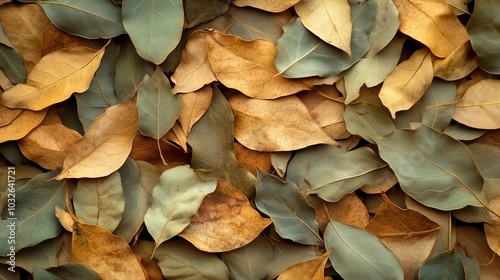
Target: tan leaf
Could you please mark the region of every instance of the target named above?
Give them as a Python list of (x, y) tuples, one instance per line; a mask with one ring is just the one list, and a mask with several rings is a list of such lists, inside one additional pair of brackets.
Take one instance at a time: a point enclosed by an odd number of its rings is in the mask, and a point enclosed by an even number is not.
[(0, 86), (4, 91), (9, 89), (13, 87), (14, 87), (14, 85), (7, 77), (2, 69), (0, 69)]
[(17, 52), (19, 52), (23, 58), (23, 64), (29, 73), (36, 63), (41, 59), (42, 55), (41, 51), (43, 42), (43, 33), (48, 28), (51, 23), (42, 8), (36, 4), (24, 4), (20, 5), (16, 3), (11, 3), (2, 6), (0, 10), (0, 18), (5, 31)]
[(477, 261), (480, 266), (486, 266), (491, 262), (495, 255), (489, 246), (484, 232), (478, 228), (468, 225), (463, 225), (456, 228), (457, 243), (463, 248), (467, 255), (473, 258)]
[(277, 46), (273, 43), (269, 41), (258, 39), (251, 41), (246, 41), (236, 36), (228, 35), (224, 35), (218, 32), (213, 32), (207, 37), (208, 45), (208, 54), (211, 66), (218, 80), (227, 87), (236, 89), (248, 96), (255, 98), (268, 99), (272, 99), (293, 94), (300, 91), (312, 88), (312, 79), (288, 79), (284, 78), (279, 75), (274, 63), (274, 59), (277, 51)]
[(99, 66), (102, 57), (105, 49), (95, 50), (85, 47), (72, 47), (53, 52), (43, 57), (35, 66), (32, 71), (28, 74), (26, 84), (19, 84), (2, 94), (1, 99), (5, 106), (13, 108), (23, 108), (37, 111), (45, 108), (53, 104), (58, 103), (67, 99), (75, 92), (82, 92), (87, 90), (95, 72)]
[(187, 93), (181, 95), (182, 101), (182, 106), (180, 114), (178, 120), (184, 130), (185, 134), (188, 134), (192, 127), (201, 117), (205, 113), (209, 106), (212, 98), (213, 92), (210, 85), (207, 85), (196, 91)]
[(11, 123), (23, 110), (21, 109), (15, 109), (9, 108), (5, 106), (2, 104), (0, 104), (0, 127), (2, 127)]
[(224, 252), (239, 248), (253, 241), (260, 233), (264, 229), (271, 224), (271, 220), (267, 218), (262, 218), (260, 215), (252, 206), (245, 195), (223, 180), (218, 180), (217, 187), (215, 191), (204, 198), (202, 203), (197, 212), (193, 217), (189, 226), (186, 228), (179, 235), (187, 240), (199, 249), (206, 252)]
[[(490, 247), (495, 253), (500, 255), (500, 218), (491, 213), (490, 212), (491, 224), (484, 223), (484, 228), (486, 236), (487, 241)], [(500, 198), (496, 198), (489, 202), (488, 206), (496, 213), (500, 213)]]
[(208, 60), (207, 45), (207, 40), (208, 32), (201, 30), (197, 30), (191, 34), (185, 47), (182, 53), (179, 65), (170, 79), (176, 84), (173, 90), (174, 93), (195, 91), (201, 88), (205, 85), (217, 80)]
[(432, 82), (433, 76), (432, 58), (430, 52), (426, 49), (419, 49), (407, 60), (399, 64), (384, 82), (379, 94), (379, 96), (384, 106), (388, 108), (393, 118), (395, 118), (395, 112), (409, 109), (420, 99)]
[(303, 262), (298, 263), (286, 269), (277, 279), (280, 280), (324, 280), (324, 275), (325, 265), (328, 260), (328, 255), (329, 257), (330, 251), (320, 256), (315, 259)]
[(164, 137), (166, 139), (178, 145), (186, 152), (188, 151), (187, 146), (187, 135), (184, 131), (179, 122), (175, 122), (175, 123), (172, 128), (168, 131)]
[(22, 153), (29, 159), (37, 163), (44, 168), (51, 170), (61, 166), (71, 147), (78, 141), (82, 139), (82, 136), (77, 132), (61, 124), (55, 124), (51, 125), (46, 125), (38, 126), (22, 139), (18, 141), (18, 145)]
[(89, 225), (83, 224), (75, 221), (73, 227), (72, 250), (72, 257), (73, 261), (82, 263), (98, 273), (104, 280), (111, 279), (146, 279), (143, 269), (140, 263), (126, 241), (120, 237), (114, 235), (99, 226)]
[(64, 161), (61, 173), (54, 178), (60, 180), (66, 178), (95, 178), (107, 176), (122, 166), (131, 151), (136, 131), (136, 123), (138, 119), (138, 114), (135, 97), (127, 101), (110, 107), (91, 124), (88, 128), (82, 139), (73, 145)]
[(286, 10), (302, 0), (235, 0), (231, 3), (239, 7), (243, 7), (248, 6), (274, 13), (282, 12), (282, 11)]
[(484, 79), (469, 87), (463, 96), (455, 106), (453, 118), (457, 121), (470, 127), (484, 129), (496, 129), (500, 128), (500, 96), (497, 91), (500, 89), (500, 80)]
[(373, 233), (394, 253), (401, 263), (405, 275), (405, 279), (414, 279), (422, 265), (428, 257), (431, 251), (437, 236), (440, 226), (425, 216), (415, 211), (407, 209), (402, 209), (395, 205), (384, 195), (384, 201), (378, 210), (375, 216), (368, 224), (365, 229)]
[(136, 160), (147, 161), (154, 164), (162, 170), (172, 168), (176, 166), (189, 164), (191, 155), (185, 152), (164, 139), (159, 139), (160, 149), (167, 164), (167, 166), (163, 165), (159, 152), (158, 143), (155, 139), (143, 136), (137, 130), (132, 146), (132, 150), (129, 156)]
[(57, 205), (55, 207), (55, 215), (61, 224), (64, 228), (66, 230), (69, 232), (72, 232), (73, 230), (73, 226), (74, 222), (72, 217), (70, 213)]
[(449, 5), (443, 0), (392, 0), (399, 11), (400, 26), (399, 30), (403, 33), (424, 44), (431, 50), (433, 54), (439, 57), (447, 57), (456, 49), (469, 40), (466, 30)]
[(311, 145), (320, 144), (338, 145), (334, 140), (325, 133), (311, 115), (304, 104), (295, 96), (289, 96), (273, 100), (268, 100), (252, 99), (240, 94), (232, 96), (229, 101), (231, 107), (235, 118), (235, 138), (242, 144), (250, 149), (264, 152), (289, 151), (300, 149)]
[(22, 138), (27, 135), (30, 131), (40, 124), (44, 118), (48, 110), (36, 111), (27, 110), (23, 110), (8, 124), (0, 127), (0, 143), (13, 140), (17, 140)]
[(351, 56), (351, 41), (352, 23), (350, 6), (347, 0), (331, 0), (327, 1), (323, 0), (309, 0), (297, 3), (294, 8), (306, 28), (324, 41), (344, 51)]
[(433, 60), (434, 75), (438, 77), (448, 81), (452, 81), (461, 79), (465, 77), (473, 71), (477, 66), (477, 61), (476, 63), (477, 56), (472, 49), (470, 41), (467, 42), (455, 50), (448, 56), (445, 58), (437, 58)]
[(337, 202), (324, 202), (323, 204), (316, 208), (316, 218), (323, 233), (331, 220), (337, 221), (360, 228), (365, 228), (369, 221), (369, 214), (366, 207), (356, 194), (352, 193), (345, 196)]
[(238, 163), (255, 176), (257, 176), (257, 168), (258, 168), (267, 173), (271, 173), (272, 171), (271, 157), (271, 153), (260, 152), (249, 149), (237, 142), (234, 142), (234, 152)]

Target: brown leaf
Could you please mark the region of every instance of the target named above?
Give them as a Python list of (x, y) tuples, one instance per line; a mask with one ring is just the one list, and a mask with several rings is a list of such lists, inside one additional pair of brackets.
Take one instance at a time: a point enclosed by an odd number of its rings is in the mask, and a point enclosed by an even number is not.
[[(490, 247), (495, 253), (500, 255), (500, 218), (490, 212), (491, 224), (484, 223), (484, 228), (486, 236), (487, 241)], [(500, 198), (496, 198), (489, 202), (488, 206), (496, 213), (500, 213)]]
[(409, 59), (399, 64), (384, 82), (379, 94), (379, 96), (384, 106), (388, 108), (393, 118), (396, 118), (396, 112), (409, 109), (420, 99), (432, 82), (433, 76), (432, 58), (430, 52), (426, 49), (420, 49), (413, 53)]
[(336, 146), (338, 144), (321, 129), (320, 125), (316, 123), (304, 104), (295, 96), (289, 96), (273, 100), (265, 100), (249, 98), (240, 94), (232, 96), (229, 100), (235, 119), (235, 138), (243, 145), (251, 149), (264, 152), (285, 151), (297, 150), (305, 147), (317, 144), (327, 144)]
[(485, 266), (489, 264), (493, 259), (495, 254), (490, 248), (485, 237), (485, 233), (481, 230), (475, 227), (466, 225), (456, 227), (456, 232), (457, 242), (465, 251), (467, 255), (473, 258), (477, 261), (480, 266)]
[(72, 47), (53, 52), (43, 57), (35, 66), (32, 71), (28, 74), (26, 84), (19, 84), (2, 94), (1, 99), (5, 106), (13, 108), (23, 108), (37, 111), (45, 108), (53, 104), (58, 103), (67, 99), (75, 92), (82, 92), (87, 90), (95, 72), (99, 66), (102, 57), (105, 49), (95, 50), (85, 47)]
[(245, 195), (223, 180), (218, 180), (217, 187), (215, 191), (204, 198), (202, 203), (197, 212), (193, 217), (189, 226), (182, 231), (179, 235), (187, 240), (199, 249), (206, 252), (223, 252), (233, 250), (241, 247), (253, 241), (260, 233), (264, 229), (271, 224), (271, 220), (267, 218), (262, 218), (260, 215), (252, 206)]
[(281, 12), (286, 10), (302, 0), (233, 0), (233, 4), (239, 7), (243, 7), (248, 6), (270, 12), (275, 13)]
[(0, 104), (0, 127), (2, 127), (11, 123), (23, 110), (21, 109), (15, 109), (9, 108), (5, 106), (2, 104)]
[(213, 93), (212, 89), (210, 85), (207, 85), (196, 91), (187, 93), (181, 95), (182, 101), (182, 106), (180, 114), (178, 120), (182, 127), (186, 135), (190, 132), (191, 128), (201, 117), (205, 113), (209, 106), (212, 98)]
[(55, 207), (55, 215), (61, 224), (64, 228), (66, 230), (69, 232), (71, 232), (73, 231), (73, 227), (74, 221), (70, 213), (57, 205)]
[(473, 71), (477, 66), (477, 61), (476, 63), (477, 55), (473, 51), (470, 41), (467, 42), (453, 51), (450, 55), (445, 58), (437, 58), (433, 60), (434, 75), (438, 77), (448, 81), (452, 81), (461, 79), (465, 77)]
[(60, 180), (66, 178), (95, 178), (107, 176), (122, 166), (131, 151), (136, 131), (136, 123), (138, 119), (138, 114), (135, 97), (127, 101), (110, 107), (91, 124), (84, 135), (83, 139), (73, 145), (64, 161), (61, 173), (54, 178)]
[(303, 262), (298, 263), (286, 269), (277, 279), (280, 280), (324, 280), (324, 275), (325, 265), (328, 260), (328, 255), (329, 257), (330, 251), (320, 256), (315, 259)]
[(271, 157), (271, 153), (267, 153), (255, 151), (249, 149), (237, 142), (234, 142), (234, 152), (238, 163), (255, 176), (257, 176), (257, 168), (258, 168), (267, 173), (271, 173), (272, 171)]
[(73, 228), (72, 251), (72, 257), (73, 261), (82, 263), (98, 273), (104, 280), (109, 279), (146, 279), (143, 269), (140, 263), (125, 240), (112, 234), (106, 230), (98, 226), (83, 224), (75, 221)]
[(437, 236), (440, 226), (423, 215), (415, 211), (407, 209), (402, 209), (395, 205), (384, 195), (385, 202), (381, 205), (375, 216), (368, 224), (365, 229), (377, 235), (384, 244), (394, 253), (401, 263), (405, 275), (405, 279), (414, 279), (423, 263), (428, 257), (431, 251)]
[(179, 65), (170, 79), (176, 84), (173, 90), (174, 93), (185, 92), (193, 92), (212, 82), (217, 80), (208, 60), (207, 45), (207, 40), (208, 32), (201, 30), (197, 30), (191, 34), (184, 50), (183, 50)]
[(208, 54), (211, 66), (218, 80), (227, 87), (236, 89), (248, 96), (255, 98), (268, 99), (272, 99), (293, 94), (300, 91), (312, 88), (312, 79), (287, 79), (280, 76), (274, 64), (274, 60), (277, 50), (277, 46), (273, 43), (262, 39), (258, 39), (251, 41), (246, 41), (236, 36), (222, 34), (218, 32), (214, 32), (207, 37), (208, 45)]
[(426, 45), (431, 50), (433, 54), (439, 57), (447, 57), (456, 49), (469, 40), (469, 37), (464, 27), (455, 15), (453, 11), (445, 1), (441, 0), (393, 0), (399, 12), (400, 25), (399, 30), (403, 33)]
[(187, 135), (184, 131), (179, 122), (175, 122), (173, 126), (167, 133), (164, 137), (167, 140), (178, 145), (179, 146), (186, 152), (188, 151), (187, 144)]
[(49, 24), (47, 28), (44, 31), (43, 35), (43, 39), (41, 51), (41, 55), (43, 56), (54, 51), (65, 48), (72, 47), (83, 46), (87, 47), (91, 47), (92, 41), (84, 38), (66, 33), (59, 29), (53, 24)]
[(352, 193), (345, 196), (337, 202), (324, 202), (323, 204), (316, 208), (316, 218), (323, 233), (331, 220), (333, 220), (360, 228), (365, 228), (369, 221), (369, 214), (366, 207), (356, 194)]
[(44, 118), (48, 110), (36, 111), (27, 110), (23, 110), (8, 124), (0, 127), (0, 143), (13, 140), (17, 140), (22, 138), (27, 135), (30, 131), (40, 124)]
[(22, 139), (18, 141), (18, 145), (22, 153), (29, 159), (37, 163), (44, 168), (51, 170), (61, 166), (71, 147), (78, 141), (82, 139), (82, 136), (77, 132), (61, 124), (48, 125), (38, 126)]
[(188, 153), (186, 153), (180, 149), (164, 139), (159, 139), (160, 148), (164, 158), (168, 165), (167, 166), (163, 165), (162, 160), (159, 153), (158, 144), (156, 140), (152, 138), (143, 136), (137, 130), (137, 132), (133, 141), (132, 148), (130, 155), (133, 159), (138, 160), (147, 161), (154, 164), (162, 170), (166, 168), (172, 168), (176, 166), (189, 164), (191, 155)]

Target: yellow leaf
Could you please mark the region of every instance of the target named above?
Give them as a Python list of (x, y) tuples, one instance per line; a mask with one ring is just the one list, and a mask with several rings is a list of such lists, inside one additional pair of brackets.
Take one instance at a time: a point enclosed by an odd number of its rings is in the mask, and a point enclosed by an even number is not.
[(0, 127), (7, 125), (13, 121), (22, 111), (21, 109), (12, 109), (7, 107), (2, 104), (0, 104)]
[(409, 109), (420, 99), (432, 82), (433, 76), (432, 58), (430, 52), (426, 49), (419, 49), (407, 60), (399, 64), (384, 82), (379, 94), (379, 96), (384, 106), (388, 108), (393, 118), (395, 118), (395, 112)]
[(328, 252), (312, 260), (307, 261), (298, 263), (286, 269), (277, 279), (280, 280), (324, 280), (324, 273), (325, 265), (328, 259), (330, 252)]
[(230, 98), (229, 103), (233, 111), (235, 119), (235, 138), (243, 145), (250, 149), (264, 152), (289, 151), (300, 149), (311, 145), (320, 144), (338, 145), (332, 138), (323, 131), (320, 125), (316, 122), (300, 99), (295, 96), (289, 96), (273, 100), (252, 99), (240, 94), (236, 94)]
[(213, 32), (212, 35), (207, 37), (208, 43), (208, 54), (211, 66), (217, 78), (227, 87), (236, 89), (248, 96), (255, 98), (268, 99), (272, 99), (293, 94), (300, 91), (312, 88), (312, 79), (288, 79), (284, 78), (279, 75), (274, 63), (274, 59), (277, 51), (277, 46), (273, 43), (269, 41), (258, 39), (251, 41), (245, 41), (236, 36), (228, 35), (224, 35), (218, 32)]
[(136, 131), (136, 123), (138, 118), (138, 114), (135, 97), (127, 101), (110, 107), (89, 126), (82, 140), (73, 145), (63, 163), (63, 169), (60, 174), (54, 178), (60, 180), (66, 178), (95, 178), (107, 176), (122, 166), (131, 151)]
[(306, 28), (324, 41), (344, 51), (351, 56), (351, 40), (352, 24), (350, 6), (347, 0), (331, 0), (327, 1), (323, 0), (310, 0), (300, 2), (294, 7), (303, 24)]
[(99, 226), (88, 225), (75, 221), (73, 226), (72, 249), (72, 257), (73, 261), (82, 263), (98, 273), (104, 280), (138, 279), (146, 279), (146, 278), (139, 260), (138, 260), (126, 241), (120, 237), (114, 235)]
[(477, 66), (477, 61), (476, 63), (477, 55), (473, 51), (470, 41), (467, 42), (452, 52), (450, 55), (443, 59), (438, 58), (433, 61), (434, 74), (435, 76), (448, 81), (452, 81), (461, 79), (465, 77), (471, 73)]
[(82, 92), (88, 89), (93, 76), (99, 65), (104, 52), (104, 47), (99, 50), (95, 50), (85, 47), (72, 47), (53, 52), (43, 57), (35, 66), (32, 71), (28, 74), (26, 84), (19, 84), (4, 92), (1, 97), (1, 100), (5, 106), (13, 108), (23, 108), (37, 111), (45, 108), (53, 104), (58, 103), (67, 99), (75, 92)]
[(260, 233), (264, 229), (271, 224), (271, 220), (267, 218), (262, 218), (260, 215), (252, 206), (245, 195), (223, 180), (218, 180), (217, 187), (215, 191), (204, 198), (202, 203), (197, 212), (193, 217), (189, 226), (184, 229), (179, 235), (187, 240), (200, 250), (207, 252), (223, 252), (233, 250), (242, 247), (254, 240)]
[(196, 91), (187, 93), (181, 95), (182, 101), (182, 106), (180, 114), (178, 120), (182, 128), (186, 135), (190, 132), (191, 128), (201, 117), (205, 113), (209, 106), (212, 98), (213, 92), (211, 87), (208, 85)]
[(424, 44), (431, 50), (433, 54), (439, 57), (447, 57), (456, 49), (469, 40), (469, 37), (463, 25), (457, 18), (451, 8), (445, 0), (392, 0), (399, 11), (400, 26), (399, 30), (403, 33)]
[(208, 33), (205, 31), (197, 30), (190, 36), (185, 48), (184, 48), (179, 65), (170, 79), (176, 84), (172, 91), (175, 93), (196, 91), (205, 85), (217, 80), (208, 60), (207, 45), (207, 39)]
[(6, 125), (0, 127), (0, 143), (13, 140), (17, 140), (22, 138), (27, 135), (30, 131), (40, 124), (44, 118), (48, 110), (36, 111), (26, 110), (22, 110), (13, 120)]
[(500, 80), (485, 79), (479, 81), (468, 88), (463, 96), (455, 106), (453, 118), (454, 119), (459, 122), (470, 127), (482, 129), (496, 129), (500, 128), (500, 95), (497, 93), (500, 88)]
[(235, 0), (231, 3), (239, 7), (243, 7), (248, 6), (274, 13), (278, 13), (286, 10), (302, 0)]

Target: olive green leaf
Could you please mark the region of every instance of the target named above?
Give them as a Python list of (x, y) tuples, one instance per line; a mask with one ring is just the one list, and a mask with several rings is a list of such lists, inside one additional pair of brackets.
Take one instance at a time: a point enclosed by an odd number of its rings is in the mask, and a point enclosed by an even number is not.
[(456, 250), (452, 250), (446, 251), (431, 259), (426, 261), (419, 270), (419, 279), (465, 279), (469, 280), (475, 279), (479, 279), (479, 266), (475, 259), (468, 256), (460, 249)]
[(40, 269), (34, 271), (33, 275), (34, 279), (40, 279), (63, 280), (76, 280), (80, 279), (95, 280), (102, 280), (101, 276), (96, 272), (83, 264), (75, 262), (70, 262), (59, 266)]
[(187, 23), (187, 28), (191, 28), (196, 26), (202, 23), (207, 22), (215, 18), (224, 13), (228, 10), (231, 0), (185, 0), (185, 16)]
[(0, 43), (0, 68), (5, 74), (10, 81), (15, 84), (21, 84), (26, 82), (26, 71), (23, 65), (22, 58), (18, 52), (14, 49)]

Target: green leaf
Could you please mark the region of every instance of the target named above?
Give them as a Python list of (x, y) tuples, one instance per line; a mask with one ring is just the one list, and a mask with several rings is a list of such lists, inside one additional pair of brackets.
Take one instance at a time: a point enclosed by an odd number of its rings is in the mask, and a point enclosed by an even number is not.
[(367, 184), (373, 179), (368, 175), (372, 172), (380, 169), (387, 165), (383, 160), (368, 147), (362, 147), (343, 153), (340, 149), (324, 145), (319, 145), (299, 151), (291, 160), (287, 172), (287, 180), (296, 183), (302, 195), (306, 196), (311, 194), (315, 194), (326, 201), (335, 202), (339, 200), (346, 195)]
[(449, 124), (453, 116), (453, 105), (443, 105), (452, 103), (455, 101), (457, 89), (455, 82), (447, 82), (437, 78), (435, 78), (430, 86), (421, 98), (417, 103), (418, 106), (422, 112), (422, 123), (438, 131), (444, 131)]
[(146, 76), (144, 82), (137, 92), (137, 104), (139, 115), (137, 125), (141, 133), (145, 136), (151, 137), (158, 140), (166, 134), (175, 123), (180, 113), (182, 106), (182, 101), (181, 97), (172, 93), (170, 82), (163, 72), (160, 67), (157, 67), (154, 73), (151, 77)]
[(87, 224), (96, 225), (100, 226), (112, 232), (116, 229), (121, 220), (125, 205), (123, 190), (119, 172), (114, 172), (107, 177), (97, 178), (84, 178), (79, 180), (73, 195), (73, 203), (75, 210), (75, 214)]
[(390, 135), (377, 140), (380, 155), (394, 171), (404, 192), (426, 206), (448, 211), (462, 208), (468, 205), (480, 207), (484, 205), (485, 198), (482, 192), (483, 180), (469, 150), (465, 145), (445, 134), (436, 131), (424, 125), (415, 130), (398, 130)]
[(467, 141), (476, 139), (482, 136), (482, 135), (486, 133), (486, 130), (475, 129), (461, 124), (452, 122), (447, 126), (443, 132), (448, 135), (454, 138), (454, 139)]
[(84, 1), (76, 0), (44, 0), (40, 1), (33, 1), (43, 8), (51, 22), (60, 29), (68, 33), (90, 39), (105, 38), (112, 38), (125, 33), (122, 22), (121, 13), (121, 9), (110, 1), (94, 0), (88, 0)]
[(476, 0), (474, 3), (474, 10), (472, 15), (467, 24), (467, 31), (470, 37), (473, 50), (478, 56), (477, 65), (487, 72), (493, 74), (500, 74), (500, 45), (497, 43), (500, 39), (500, 3), (494, 0)]
[(229, 27), (226, 33), (236, 35), (245, 40), (264, 39), (272, 42), (276, 44), (283, 33), (283, 19), (287, 18), (286, 13), (269, 13), (258, 9), (248, 8), (240, 8), (232, 6), (229, 9)]
[(323, 241), (319, 235), (319, 226), (316, 220), (316, 216), (315, 209), (308, 205), (306, 201), (299, 191), (298, 187), (292, 182), (283, 182), (278, 178), (268, 174), (258, 169), (255, 203), (258, 209), (268, 215), (272, 220), (277, 233), (283, 238), (289, 239), (302, 244), (311, 245), (322, 245)]
[(368, 36), (370, 44), (370, 50), (366, 53), (366, 57), (371, 57), (375, 55), (380, 51), (386, 47), (391, 41), (395, 37), (399, 27), (399, 12), (396, 7), (392, 0), (377, 0), (377, 12), (373, 26), (371, 31)]
[(101, 276), (96, 272), (81, 263), (71, 262), (55, 267), (51, 267), (34, 271), (33, 275), (34, 279), (55, 280), (77, 280), (81, 279), (92, 280), (102, 280)]
[(426, 280), (437, 280), (466, 279), (479, 279), (479, 266), (475, 260), (469, 257), (462, 251), (450, 250), (444, 252), (433, 258), (425, 262), (419, 270), (419, 279)]
[(0, 67), (11, 82), (15, 84), (21, 84), (26, 82), (26, 71), (23, 64), (22, 58), (18, 52), (14, 49), (0, 43)]
[(153, 197), (152, 204), (146, 213), (144, 218), (147, 229), (156, 242), (156, 247), (160, 246), (161, 243), (172, 238), (181, 232), (190, 224), (192, 216), (198, 211), (204, 197), (210, 193), (214, 192), (217, 185), (217, 180), (204, 180), (197, 175), (193, 169), (186, 165), (172, 168), (163, 172), (159, 182), (153, 190)]
[(474, 159), (478, 167), (480, 172), (484, 179), (483, 191), (487, 200), (490, 201), (500, 196), (500, 190), (498, 187), (500, 184), (500, 169), (497, 165), (491, 163), (497, 162), (500, 157), (500, 147), (493, 145), (482, 143), (474, 143), (468, 146), (468, 147), (471, 152)]
[(362, 229), (352, 226), (343, 224), (332, 220), (328, 225), (325, 231), (325, 245), (328, 250), (332, 250), (329, 257), (333, 267), (343, 279), (403, 279), (404, 275), (401, 265), (396, 257), (377, 237)]
[(259, 235), (255, 240), (243, 247), (227, 252), (222, 253), (222, 259), (228, 268), (230, 279), (264, 279), (266, 276), (273, 260), (274, 254), (273, 248), (267, 239), (263, 235)]
[(351, 40), (351, 47), (352, 57), (343, 51), (332, 46), (326, 43), (305, 28), (301, 23), (300, 18), (289, 22), (285, 27), (285, 31), (283, 35), (278, 41), (278, 49), (275, 62), (276, 67), (282, 76), (288, 78), (297, 78), (315, 76), (325, 77), (326, 76), (337, 76), (343, 71), (347, 69), (366, 54), (370, 47), (368, 37), (376, 17), (377, 5), (377, 1), (368, 1), (361, 5), (350, 1), (352, 22), (353, 26)]
[(231, 0), (185, 0), (185, 15), (187, 23), (187, 28), (191, 28), (196, 26), (202, 23), (207, 22), (223, 14), (228, 10)]
[(119, 57), (116, 61), (115, 70), (114, 85), (115, 93), (119, 101), (123, 102), (131, 98), (139, 87), (146, 74), (150, 76), (154, 73), (154, 66), (149, 62), (141, 58), (137, 53), (133, 45), (129, 40), (125, 40), (121, 44)]
[(78, 113), (79, 119), (82, 124), (85, 131), (99, 115), (103, 114), (106, 109), (114, 105), (116, 105), (121, 102), (115, 94), (114, 84), (115, 66), (120, 50), (120, 46), (113, 41), (105, 48), (105, 52), (100, 64), (93, 78), (88, 90), (83, 93), (75, 95), (78, 106)]
[(14, 48), (14, 47), (8, 36), (5, 31), (1, 22), (0, 23), (0, 44), (2, 44), (10, 48)]
[(5, 256), (11, 251), (9, 247), (13, 245), (8, 243), (11, 230), (10, 225), (15, 231), (15, 251), (28, 247), (33, 246), (45, 240), (55, 237), (61, 232), (62, 228), (58, 220), (55, 216), (55, 205), (65, 209), (65, 186), (64, 181), (47, 181), (59, 173), (61, 170), (56, 170), (42, 174), (36, 176), (21, 188), (17, 189), (15, 193), (16, 204), (14, 217), (18, 220), (6, 220), (10, 217), (9, 212), (4, 209), (0, 223), (0, 238), (6, 242), (0, 242), (0, 255)]
[[(52, 266), (56, 266), (58, 262), (57, 255), (60, 248), (63, 240), (61, 236), (46, 240), (32, 247), (25, 248), (16, 253), (15, 260), (16, 266), (20, 267), (31, 273), (39, 269)], [(6, 262), (9, 258), (5, 258)]]
[(227, 101), (220, 91), (214, 87), (212, 100), (208, 109), (205, 113), (193, 126), (188, 136), (187, 140), (193, 151), (191, 163), (191, 168), (208, 170), (212, 176), (218, 178), (226, 180), (233, 186), (244, 193), (248, 197), (252, 197), (255, 192), (255, 177), (248, 171), (238, 164), (234, 152), (234, 117)]
[(137, 165), (133, 159), (128, 158), (122, 167), (118, 170), (120, 174), (122, 185), (125, 202), (125, 207), (122, 216), (122, 218), (118, 226), (114, 231), (113, 234), (120, 236), (129, 243), (141, 227), (144, 221), (144, 216), (148, 208), (148, 199), (147, 194), (140, 184), (140, 174)]
[(182, 34), (184, 19), (184, 13), (182, 0), (153, 0), (145, 1), (123, 0), (122, 7), (123, 22), (125, 29), (129, 35), (139, 55), (144, 59), (152, 62), (158, 65), (164, 61), (168, 55), (176, 46), (179, 42)]
[(188, 279), (227, 280), (229, 276), (228, 270), (223, 261), (213, 254), (200, 251), (188, 242), (182, 239), (177, 239), (164, 242), (157, 250), (154, 257), (158, 260), (158, 264), (161, 269), (162, 273), (165, 278), (175, 280)]

